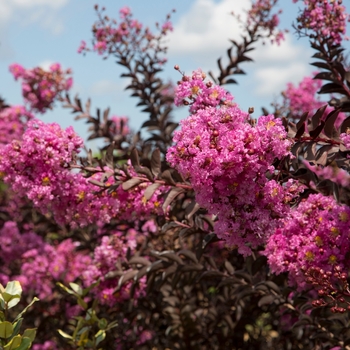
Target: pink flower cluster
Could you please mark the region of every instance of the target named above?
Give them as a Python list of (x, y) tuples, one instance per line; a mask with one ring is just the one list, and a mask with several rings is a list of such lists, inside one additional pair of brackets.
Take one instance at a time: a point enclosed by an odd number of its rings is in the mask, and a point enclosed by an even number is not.
[[(46, 124), (38, 120), (33, 120), (28, 123), (28, 127), (21, 141), (14, 141), (3, 148), (0, 152), (1, 161), (0, 166), (0, 172), (5, 182), (10, 184), (13, 190), (20, 196), (27, 196), (44, 215), (52, 211), (56, 221), (60, 224), (68, 223), (73, 227), (78, 225), (82, 226), (99, 220), (107, 222), (118, 213), (119, 202), (105, 191), (96, 193), (100, 189), (91, 183), (79, 173), (73, 173), (67, 169), (69, 164), (74, 161), (75, 155), (79, 152), (83, 142), (81, 138), (76, 135), (72, 127), (62, 130), (58, 123)], [(99, 180), (99, 173), (95, 178)]]
[(126, 117), (111, 116), (110, 120), (111, 118), (112, 123), (110, 127), (110, 132), (114, 135), (120, 135), (125, 136), (129, 134), (130, 132), (130, 130), (128, 124), (129, 119)]
[[(343, 37), (346, 32), (346, 22), (350, 20), (350, 16), (346, 13), (346, 9), (341, 0), (303, 0), (305, 8), (297, 19), (299, 23), (298, 28), (300, 30), (312, 30), (319, 40), (323, 41), (324, 39), (328, 40), (333, 44), (341, 44)], [(295, 4), (297, 0), (292, 0)]]
[(350, 184), (350, 176), (348, 172), (340, 168), (336, 167), (335, 168), (332, 164), (327, 166), (321, 167), (323, 166), (312, 166), (309, 162), (305, 161), (304, 160), (304, 164), (320, 178), (323, 179), (327, 179), (332, 181), (337, 184), (338, 184), (343, 187), (348, 187)]
[[(287, 83), (287, 89), (282, 92), (284, 99), (284, 105), (288, 108), (294, 119), (300, 118), (304, 112), (310, 112), (310, 116), (311, 115), (316, 112), (317, 109), (325, 105), (325, 102), (320, 101), (319, 97), (315, 97), (317, 92), (322, 86), (322, 81), (317, 79), (316, 80), (311, 77), (304, 77), (302, 81), (296, 86), (292, 83)], [(318, 73), (314, 72), (313, 74), (314, 76)]]
[(27, 122), (33, 118), (33, 116), (30, 112), (26, 110), (24, 106), (11, 106), (0, 111), (0, 148), (11, 142), (13, 140), (17, 140), (21, 139), (26, 127)]
[(68, 239), (55, 246), (45, 243), (39, 248), (27, 250), (22, 256), (23, 263), (21, 269), (21, 276), (16, 276), (25, 290), (34, 290), (40, 299), (49, 298), (51, 295), (56, 281), (61, 281), (64, 285), (74, 281), (82, 275), (82, 274), (91, 263), (91, 258), (87, 255), (76, 251), (78, 244)]
[(320, 194), (313, 194), (301, 202), (298, 207), (292, 209), (290, 215), (285, 219), (282, 227), (277, 229), (269, 239), (265, 252), (272, 272), (277, 273), (289, 272), (289, 278), (290, 284), (297, 286), (300, 291), (307, 287), (306, 279), (303, 272), (312, 267), (319, 268), (326, 272), (333, 272), (334, 266), (340, 266), (341, 269), (346, 269), (349, 265), (348, 253), (350, 248), (350, 238), (349, 221), (350, 209), (349, 207), (337, 204), (333, 197), (327, 197)]
[(10, 71), (16, 80), (21, 78), (22, 82), (22, 93), (25, 100), (33, 111), (44, 113), (47, 109), (51, 108), (55, 100), (62, 92), (67, 91), (71, 88), (73, 81), (69, 76), (71, 73), (71, 69), (62, 70), (59, 62), (51, 65), (48, 71), (46, 71), (40, 67), (36, 67), (32, 69), (26, 69), (18, 64), (12, 64), (10, 67)]
[[(137, 20), (132, 18), (133, 16), (130, 8), (126, 6), (119, 11), (120, 23), (103, 15), (104, 8), (98, 13), (99, 19), (94, 25), (92, 30), (94, 35), (93, 44), (93, 50), (98, 52), (100, 54), (111, 54), (116, 53), (122, 50), (133, 50), (136, 52), (145, 52), (148, 48), (157, 46), (156, 41), (162, 36), (166, 35), (172, 28), (172, 23), (168, 20), (159, 28), (161, 32), (159, 36), (155, 36), (148, 28), (143, 29), (142, 24)], [(82, 41), (78, 51), (79, 53), (91, 51), (87, 46), (85, 41)], [(161, 58), (158, 63), (162, 64), (164, 62)], [(98, 5), (94, 8), (98, 11)]]
[[(0, 282), (5, 285), (10, 277), (19, 280), (24, 290), (32, 290), (41, 298), (47, 298), (51, 296), (55, 281), (61, 281), (66, 284), (77, 279), (91, 262), (90, 257), (82, 253), (76, 252), (77, 244), (68, 239), (55, 246), (45, 243), (42, 237), (31, 231), (20, 233), (17, 224), (8, 220), (0, 231), (0, 236), (2, 273), (0, 276)], [(19, 275), (13, 277), (14, 267), (17, 264)]]
[(350, 128), (348, 128), (345, 133), (341, 133), (340, 136), (340, 138), (346, 148), (350, 150)]
[[(289, 83), (287, 85), (287, 89), (284, 91), (282, 93), (284, 99), (283, 103), (283, 107), (287, 108), (293, 119), (299, 119), (304, 112), (309, 112), (309, 117), (311, 117), (320, 107), (324, 106), (327, 102), (321, 101), (316, 95), (318, 91), (322, 86), (322, 80), (317, 79), (313, 79), (313, 77), (304, 77), (297, 87), (293, 85), (295, 84)], [(345, 113), (340, 112), (335, 123), (335, 127), (339, 127), (346, 117)], [(324, 120), (329, 113), (335, 109), (329, 106), (328, 105), (321, 119)], [(319, 72), (314, 72), (313, 75), (314, 77)]]
[[(205, 82), (206, 75), (200, 68), (192, 73), (192, 76), (188, 76), (184, 75), (181, 81), (179, 81), (175, 91), (175, 106), (186, 105), (190, 105), (189, 111), (192, 113), (196, 113), (197, 111), (206, 107), (219, 107), (223, 105), (233, 105), (233, 96), (221, 86), (215, 85), (211, 81)], [(177, 65), (175, 68), (178, 69)]]
[[(131, 282), (124, 284), (118, 292), (115, 292), (116, 287), (118, 286), (119, 278), (118, 276), (109, 277), (108, 273), (116, 271), (119, 265), (119, 270), (122, 274), (121, 265), (126, 262), (126, 253), (128, 249), (134, 250), (136, 248), (138, 232), (133, 229), (129, 229), (125, 234), (119, 230), (112, 235), (102, 237), (101, 244), (95, 248), (93, 260), (90, 265), (83, 273), (82, 277), (86, 286), (88, 286), (100, 279), (100, 283), (93, 291), (102, 304), (106, 304), (111, 306), (115, 304), (130, 299), (130, 292)], [(145, 281), (143, 278), (140, 282), (140, 289), (135, 293), (135, 298), (142, 294), (145, 287)]]
[(258, 27), (262, 30), (266, 31), (266, 37), (271, 38), (271, 43), (275, 42), (279, 45), (284, 38), (283, 31), (277, 29), (279, 22), (278, 14), (282, 13), (281, 9), (277, 14), (271, 14), (271, 10), (278, 0), (256, 0), (252, 5), (247, 14), (247, 24), (250, 31), (254, 31), (254, 29)]
[(57, 346), (55, 342), (50, 340), (46, 341), (42, 344), (34, 344), (32, 349), (35, 350), (57, 350)]
[(215, 225), (215, 231), (219, 237), (224, 239), (229, 246), (237, 246), (240, 253), (246, 255), (250, 254), (252, 249), (264, 243), (266, 239), (273, 231), (277, 223), (276, 219), (286, 215), (289, 209), (288, 202), (300, 192), (300, 187), (290, 181), (284, 186), (266, 177), (267, 171), (274, 175), (275, 169), (272, 165), (275, 159), (280, 159), (289, 154), (290, 141), (286, 139), (287, 135), (280, 119), (276, 119), (271, 115), (260, 117), (256, 125), (249, 119), (249, 115), (241, 111), (238, 107), (223, 105), (219, 108), (211, 106), (205, 107), (201, 104), (201, 109), (196, 108), (196, 112), (181, 122), (181, 130), (176, 132), (174, 136), (175, 145), (168, 150), (167, 159), (181, 174), (189, 179), (196, 193), (196, 201), (211, 213), (217, 215), (218, 219)]

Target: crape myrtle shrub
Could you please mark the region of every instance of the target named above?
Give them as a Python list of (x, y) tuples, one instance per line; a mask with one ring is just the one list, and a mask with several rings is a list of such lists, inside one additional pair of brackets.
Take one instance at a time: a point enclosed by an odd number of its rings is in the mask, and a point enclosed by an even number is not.
[[(176, 84), (162, 81), (161, 75), (166, 61), (165, 37), (172, 28), (170, 16), (153, 32), (134, 19), (129, 8), (121, 8), (118, 20), (111, 19), (96, 5), (97, 20), (92, 29), (92, 45), (83, 42), (77, 51), (84, 54), (93, 51), (105, 58), (112, 57), (125, 69), (122, 76), (130, 81), (127, 87), (148, 118), (141, 127), (149, 132), (146, 138), (129, 130), (127, 118), (109, 114), (109, 110), (90, 112), (90, 102), (70, 97), (68, 92), (72, 84), (71, 71), (54, 64), (47, 71), (40, 68), (27, 69), (18, 64), (11, 65), (10, 72), (22, 85), (24, 106), (12, 106), (0, 99), (0, 172), (1, 176), (0, 283), (18, 279), (23, 289), (21, 304), (26, 305), (36, 296), (41, 300), (26, 312), (25, 327), (38, 327), (33, 349), (345, 349), (350, 347), (349, 318), (350, 305), (349, 272), (350, 229), (349, 159), (350, 151), (350, 77), (342, 48), (348, 16), (341, 1), (307, 0), (299, 3), (300, 12), (293, 26), (298, 36), (306, 37), (314, 51), (313, 59), (314, 73), (296, 86), (289, 84), (270, 112), (264, 108), (260, 118), (252, 118), (253, 108), (243, 112), (224, 85), (237, 83), (235, 76), (245, 74), (240, 65), (253, 60), (248, 55), (259, 41), (281, 42), (284, 33), (278, 29), (277, 0), (258, 0), (253, 2), (245, 20), (236, 17), (242, 24), (241, 41), (232, 41), (227, 51), (228, 63), (218, 60), (219, 75), (197, 69), (188, 75), (175, 65), (180, 81)], [(42, 113), (60, 103), (89, 125), (89, 139), (103, 138), (105, 145), (98, 154), (79, 155), (85, 144), (70, 126), (65, 131), (57, 124), (48, 124), (36, 119), (35, 113)], [(188, 109), (188, 117), (178, 124), (172, 121), (172, 112), (179, 105)]]

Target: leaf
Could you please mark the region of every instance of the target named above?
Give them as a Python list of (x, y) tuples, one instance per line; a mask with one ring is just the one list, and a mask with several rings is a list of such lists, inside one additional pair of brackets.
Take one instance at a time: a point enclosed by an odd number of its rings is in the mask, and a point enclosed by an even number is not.
[(173, 274), (177, 270), (178, 266), (177, 264), (172, 264), (172, 265), (165, 269), (165, 270), (162, 274), (162, 280), (166, 280), (167, 277)]
[(137, 166), (134, 168), (137, 173), (139, 174), (146, 175), (147, 179), (151, 181), (152, 183), (154, 179), (152, 172), (146, 167)]
[(131, 151), (130, 158), (131, 162), (134, 168), (138, 166), (140, 166), (139, 158), (137, 149), (135, 148)]
[(22, 336), (18, 335), (14, 337), (9, 343), (4, 346), (4, 350), (13, 350), (18, 349), (22, 341)]
[(201, 207), (198, 203), (193, 200), (186, 208), (185, 211), (185, 218), (188, 220), (192, 219), (191, 218)]
[(326, 136), (330, 138), (334, 138), (336, 135), (336, 131), (334, 125), (335, 122), (338, 116), (340, 111), (338, 110), (334, 110), (328, 114), (323, 131)]
[(192, 251), (185, 249), (183, 249), (177, 252), (178, 255), (182, 255), (196, 263), (198, 263), (198, 260), (194, 253)]
[(158, 148), (154, 150), (151, 157), (151, 170), (155, 177), (157, 177), (159, 174), (161, 170), (161, 169), (160, 150)]
[(21, 313), (18, 314), (14, 320), (14, 322), (20, 319), (23, 315), (35, 302), (40, 300), (39, 298), (35, 297), (33, 299), (28, 306), (24, 308)]
[(321, 119), (324, 114), (325, 111), (328, 106), (329, 105), (325, 105), (321, 107), (320, 107), (312, 117), (311, 120), (312, 124), (312, 128), (314, 129), (318, 126)]
[(330, 83), (323, 85), (319, 91), (318, 90), (318, 94), (320, 94), (339, 93), (344, 94), (345, 90), (344, 89), (340, 84), (334, 83)]
[(115, 148), (115, 142), (112, 142), (108, 148), (107, 148), (105, 156), (105, 160), (106, 164), (110, 169), (114, 169), (114, 163), (113, 152)]
[(9, 295), (18, 296), (16, 295), (21, 296), (22, 292), (22, 289), (19, 281), (11, 281), (7, 283), (5, 290), (5, 292), (9, 294)]
[(224, 264), (226, 269), (229, 273), (230, 274), (232, 275), (233, 274), (235, 269), (234, 268), (231, 263), (227, 260), (226, 260)]
[(154, 183), (149, 186), (148, 186), (144, 192), (144, 197), (147, 199), (145, 200), (150, 200), (155, 192), (161, 185), (161, 183)]
[(182, 193), (186, 192), (185, 191), (183, 188), (175, 187), (176, 188), (172, 188), (167, 194), (164, 202), (162, 207), (164, 212), (166, 212), (168, 207), (176, 197)]
[(322, 62), (314, 62), (310, 64), (319, 68), (322, 68), (327, 70), (331, 70), (331, 68), (330, 68), (329, 64)]
[(296, 125), (297, 130), (299, 130), (301, 126), (302, 127), (303, 126), (308, 117), (308, 114), (310, 113), (306, 112), (304, 113), (303, 113), (301, 117), (300, 118), (300, 119)]
[(58, 333), (63, 337), (67, 339), (71, 339), (71, 340), (73, 339), (72, 336), (59, 329), (58, 328)]
[(24, 331), (22, 336), (25, 337), (29, 338), (31, 341), (32, 342), (34, 341), (36, 334), (36, 330), (38, 329), (34, 328), (29, 328), (31, 329), (27, 329)]
[(23, 321), (23, 318), (18, 319), (16, 322), (13, 322), (13, 332), (11, 338), (19, 334), (20, 329)]
[(10, 322), (6, 321), (0, 323), (0, 338), (6, 339), (10, 337), (12, 335), (13, 331), (13, 326)]
[(145, 258), (143, 257), (133, 257), (127, 262), (130, 264), (138, 264), (142, 265), (147, 266), (151, 265), (151, 262)]
[(225, 80), (221, 83), (224, 85), (225, 84), (237, 84), (237, 81), (235, 79), (230, 78), (230, 79)]
[(172, 177), (171, 173), (169, 169), (168, 169), (163, 172), (162, 171), (161, 178), (161, 179), (165, 181), (166, 183), (171, 185), (176, 186), (176, 183)]
[(306, 128), (305, 127), (305, 121), (299, 128), (297, 131), (296, 135), (295, 136), (296, 139), (300, 139), (301, 137), (304, 133)]
[(137, 186), (138, 185), (144, 181), (141, 179), (133, 178), (131, 179), (130, 179), (123, 183), (122, 186), (123, 190), (126, 191), (132, 188)]
[(313, 130), (309, 132), (310, 136), (310, 137), (314, 138), (314, 139), (318, 137), (322, 131), (325, 125), (325, 122), (324, 121), (320, 121), (322, 122)]
[(341, 130), (340, 128), (341, 133), (346, 133), (347, 129), (350, 128), (350, 117), (349, 117), (347, 118), (343, 121), (343, 122), (341, 126)]
[(157, 251), (158, 255), (157, 253), (158, 256), (168, 258), (168, 259), (176, 262), (181, 265), (183, 265), (184, 264), (182, 260), (179, 256), (174, 253), (168, 252), (164, 252), (158, 253)]
[(310, 142), (306, 148), (306, 150), (304, 154), (304, 158), (309, 161), (313, 161), (315, 158), (316, 149), (317, 143), (315, 142)]
[(96, 341), (96, 345), (97, 345), (102, 342), (105, 338), (106, 336), (106, 332), (103, 330), (99, 330), (95, 335)]
[(324, 145), (326, 146), (322, 146), (316, 153), (315, 163), (319, 165), (321, 165), (325, 166), (327, 162), (327, 159), (328, 153), (333, 146), (331, 145)]
[(69, 283), (70, 286), (75, 293), (81, 296), (83, 291), (82, 290), (82, 289), (78, 284), (74, 283)]
[(259, 300), (258, 305), (260, 307), (268, 304), (272, 304), (274, 302), (275, 298), (275, 296), (271, 295), (266, 295), (264, 296)]
[(325, 80), (334, 81), (335, 79), (334, 80), (334, 75), (330, 72), (320, 72), (316, 74), (313, 78), (314, 79)]
[(267, 282), (264, 282), (266, 286), (267, 286), (272, 290), (276, 292), (278, 294), (282, 293), (280, 291), (280, 289), (274, 282), (270, 281), (265, 281)]

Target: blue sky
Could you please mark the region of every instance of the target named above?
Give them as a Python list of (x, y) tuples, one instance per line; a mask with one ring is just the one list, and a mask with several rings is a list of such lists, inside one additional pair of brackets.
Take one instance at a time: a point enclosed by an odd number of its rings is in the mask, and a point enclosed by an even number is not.
[[(7, 67), (12, 63), (18, 63), (27, 68), (56, 62), (60, 62), (64, 68), (72, 68), (74, 81), (73, 95), (78, 93), (84, 102), (90, 96), (93, 108), (99, 107), (103, 109), (110, 107), (113, 115), (128, 116), (134, 129), (146, 118), (135, 106), (136, 100), (129, 97), (129, 92), (123, 90), (127, 83), (126, 79), (118, 77), (124, 70), (115, 64), (113, 58), (104, 61), (94, 52), (85, 56), (77, 54), (77, 49), (82, 39), (89, 43), (91, 36), (91, 27), (96, 19), (94, 8), (96, 1), (86, 0), (0, 0), (0, 94), (11, 104), (22, 104), (20, 84), (14, 81)], [(168, 12), (175, 7), (176, 11), (172, 16), (174, 31), (169, 38), (168, 62), (163, 73), (165, 79), (179, 80), (179, 75), (172, 67), (177, 64), (188, 73), (200, 67), (205, 71), (215, 71), (217, 58), (224, 55), (229, 45), (228, 38), (239, 39), (239, 29), (230, 12), (240, 13), (249, 4), (249, 0), (152, 0), (148, 1), (140, 0), (106, 0), (97, 2), (101, 6), (105, 6), (110, 17), (118, 18), (118, 10), (126, 5), (131, 8), (135, 18), (151, 28), (155, 22), (162, 22)], [(262, 106), (268, 107), (289, 81), (297, 83), (314, 69), (309, 65), (313, 53), (306, 39), (298, 39), (293, 33), (291, 25), (298, 11), (298, 4), (293, 4), (291, 0), (279, 0), (282, 5), (281, 27), (290, 29), (287, 39), (281, 46), (272, 46), (268, 43), (252, 53), (255, 62), (242, 65), (247, 75), (238, 77), (239, 85), (230, 85), (230, 90), (238, 104), (246, 111), (251, 105), (255, 107), (257, 117)], [(69, 110), (58, 108), (40, 117), (47, 122), (55, 121), (64, 126), (73, 125), (81, 136), (86, 137), (86, 128), (84, 124), (74, 122)], [(186, 116), (186, 109), (179, 109), (175, 114), (177, 120)]]

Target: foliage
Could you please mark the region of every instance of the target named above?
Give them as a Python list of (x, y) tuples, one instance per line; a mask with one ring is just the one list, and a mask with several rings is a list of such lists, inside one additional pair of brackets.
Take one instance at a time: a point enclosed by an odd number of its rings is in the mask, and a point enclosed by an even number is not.
[[(24, 288), (26, 301), (38, 294), (42, 300), (38, 308), (28, 310), (25, 322), (38, 326), (34, 350), (81, 349), (345, 349), (350, 347), (349, 318), (350, 292), (349, 288), (350, 152), (350, 80), (341, 45), (348, 16), (341, 1), (304, 1), (295, 28), (300, 36), (306, 36), (315, 52), (313, 65), (320, 69), (297, 86), (289, 84), (271, 113), (265, 109), (256, 121), (252, 116), (253, 108), (243, 111), (223, 85), (237, 83), (233, 76), (245, 73), (240, 64), (253, 61), (248, 55), (256, 43), (268, 39), (276, 43), (284, 38), (278, 27), (277, 0), (256, 0), (248, 11), (246, 20), (239, 18), (243, 34), (240, 42), (231, 40), (232, 45), (227, 51), (229, 61), (226, 67), (218, 60), (219, 75), (205, 74), (200, 68), (188, 75), (175, 65), (181, 79), (176, 86), (163, 80), (161, 74), (165, 67), (167, 50), (164, 39), (171, 29), (170, 14), (154, 33), (134, 18), (128, 6), (121, 9), (118, 20), (111, 19), (96, 5), (97, 21), (92, 28), (92, 46), (83, 41), (78, 51), (85, 54), (94, 51), (106, 58), (115, 58), (125, 71), (121, 76), (129, 81), (127, 88), (148, 117), (137, 134), (129, 130), (126, 117), (109, 116), (109, 108), (91, 115), (90, 104), (68, 94), (71, 83), (70, 72), (55, 64), (48, 71), (10, 66), (15, 78), (22, 79), (22, 89), (27, 108), (10, 106), (0, 99), (0, 116), (6, 129), (1, 135), (0, 243), (2, 268), (0, 281), (19, 280)], [(34, 114), (53, 107), (55, 103), (60, 103), (89, 125), (89, 139), (103, 138), (105, 143), (98, 154), (79, 155), (84, 142), (71, 127), (64, 130), (57, 124), (47, 124), (35, 118)], [(175, 106), (188, 107), (188, 117), (178, 125), (171, 119)], [(320, 95), (328, 94), (329, 102), (314, 97), (317, 90)], [(4, 340), (17, 339), (19, 330)], [(4, 319), (5, 329), (15, 326)]]

